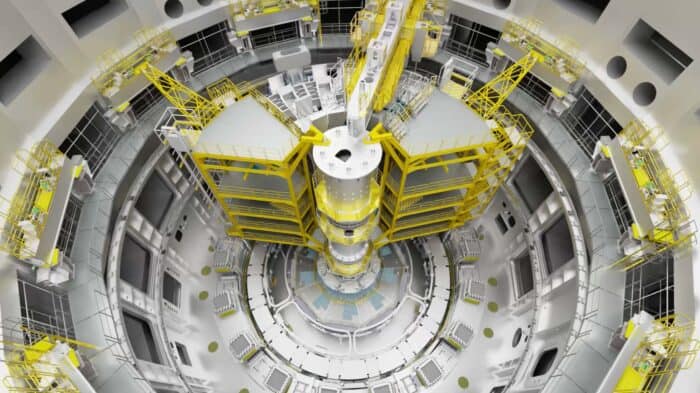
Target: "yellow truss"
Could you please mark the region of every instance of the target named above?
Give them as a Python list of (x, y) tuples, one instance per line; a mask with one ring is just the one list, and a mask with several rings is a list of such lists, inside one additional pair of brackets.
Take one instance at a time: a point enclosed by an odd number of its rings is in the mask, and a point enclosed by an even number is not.
[(661, 253), (691, 244), (695, 239), (695, 229), (684, 203), (693, 193), (692, 187), (683, 173), (673, 173), (664, 164), (658, 151), (663, 147), (663, 135), (660, 130), (650, 128), (638, 120), (633, 120), (616, 136), (621, 139), (621, 146), (642, 195), (648, 213), (655, 218), (653, 231), (643, 238), (638, 233), (636, 225), (633, 224), (631, 230), (634, 237), (645, 242), (644, 246), (634, 253), (619, 259), (612, 265), (627, 270), (651, 260)]
[(532, 51), (513, 64), (496, 77), (485, 84), (466, 99), (465, 103), (484, 119), (490, 119), (499, 109), (508, 97), (532, 68), (539, 62), (543, 60), (543, 55), (535, 51)]
[(257, 240), (296, 245), (307, 245), (311, 240), (315, 224), (315, 204), (313, 200), (308, 163), (305, 158), (311, 147), (310, 143), (300, 142), (287, 157), (280, 161), (216, 155), (204, 152), (194, 152), (192, 156), (195, 163), (212, 192), (232, 224), (228, 234), (251, 240)]
[(142, 75), (151, 82), (168, 101), (181, 112), (181, 114), (189, 120), (193, 126), (201, 130), (215, 118), (221, 111), (221, 107), (206, 99), (148, 62), (144, 62), (136, 67), (135, 72)]
[(93, 79), (93, 83), (101, 95), (109, 96), (116, 83), (115, 75), (122, 80), (121, 87), (131, 82), (136, 75), (135, 68), (139, 65), (145, 62), (157, 63), (162, 58), (176, 47), (176, 42), (173, 35), (170, 31), (160, 31), (148, 29), (144, 29), (135, 33), (135, 39), (139, 43), (139, 47), (126, 55), (114, 50), (108, 51), (100, 58), (101, 70), (99, 75)]

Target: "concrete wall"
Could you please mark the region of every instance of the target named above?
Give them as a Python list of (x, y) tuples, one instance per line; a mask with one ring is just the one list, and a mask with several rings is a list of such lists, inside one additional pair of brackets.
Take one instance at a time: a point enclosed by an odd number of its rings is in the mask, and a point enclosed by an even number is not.
[(7, 105), (0, 104), (0, 168), (0, 191), (4, 196), (11, 197), (17, 185), (18, 177), (12, 172), (10, 164), (17, 149), (30, 147), (35, 142), (45, 137), (57, 143), (61, 143), (98, 95), (91, 83), (91, 78), (99, 74), (98, 58), (108, 50), (116, 49), (126, 53), (134, 48), (133, 33), (146, 27), (161, 27), (170, 28), (178, 39), (226, 19), (228, 15), (227, 2), (219, 0), (207, 6), (202, 6), (195, 0), (181, 0), (185, 14), (175, 19), (168, 17), (163, 10), (165, 0), (124, 0), (129, 7), (82, 38), (76, 35), (61, 14), (80, 1), (75, 0), (45, 1), (6, 0), (0, 3), (0, 24), (3, 28), (0, 37), (0, 58), (4, 58), (31, 34), (50, 58), (47, 65), (19, 95)]
[[(671, 2), (660, 2), (652, 0), (621, 0), (611, 1), (598, 20), (594, 23), (563, 6), (564, 0), (512, 0), (509, 7), (504, 10), (495, 9), (494, 4), (504, 2), (491, 0), (456, 0), (449, 5), (451, 12), (497, 29), (501, 29), (505, 18), (534, 18), (542, 21), (542, 35), (550, 39), (570, 38), (580, 46), (581, 56), (592, 73), (583, 80), (587, 87), (616, 118), (623, 125), (635, 117), (663, 127), (672, 141), (672, 147), (686, 172), (698, 183), (700, 179), (700, 159), (694, 153), (700, 146), (700, 140), (695, 133), (700, 125), (700, 90), (696, 87), (700, 77), (700, 43), (696, 38), (700, 32), (696, 19), (700, 11), (700, 2), (693, 0), (675, 0)], [(631, 51), (624, 42), (627, 35), (640, 18), (645, 21), (695, 60), (677, 79), (670, 83), (665, 82)], [(657, 88), (657, 96), (653, 103), (645, 107), (637, 105), (632, 98), (633, 89), (641, 82), (651, 82)], [(611, 79), (606, 72), (606, 65), (611, 58), (620, 55), (627, 60), (627, 72), (618, 79)]]

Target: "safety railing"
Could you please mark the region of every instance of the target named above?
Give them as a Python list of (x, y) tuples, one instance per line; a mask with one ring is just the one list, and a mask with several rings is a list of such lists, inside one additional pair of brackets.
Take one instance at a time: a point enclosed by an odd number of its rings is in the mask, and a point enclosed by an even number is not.
[(0, 196), (0, 216), (4, 221), (0, 249), (22, 260), (26, 260), (36, 255), (39, 239), (44, 230), (49, 210), (53, 201), (54, 193), (64, 159), (63, 155), (51, 142), (41, 141), (29, 150), (19, 150), (13, 162), (13, 168), (22, 178), (19, 186), (14, 196), (10, 200)]
[(253, 16), (264, 15), (274, 13), (293, 8), (299, 8), (303, 6), (307, 6), (308, 2), (300, 1), (274, 0), (229, 0), (229, 11), (234, 20), (243, 19)]
[(535, 50), (544, 55), (544, 60), (542, 64), (572, 84), (585, 72), (586, 67), (584, 63), (577, 59), (578, 51), (576, 46), (572, 41), (560, 39), (557, 43), (552, 43), (542, 38), (538, 32), (540, 24), (538, 21), (530, 20), (521, 22), (511, 21), (507, 22), (504, 27), (501, 39), (513, 45), (522, 49), (525, 53)]
[(156, 63), (162, 58), (177, 48), (175, 38), (169, 30), (162, 30), (144, 29), (135, 33), (135, 39), (139, 46), (131, 52), (125, 55), (116, 50), (111, 50), (102, 55), (99, 61), (100, 65), (100, 74), (93, 79), (93, 83), (99, 92), (104, 96), (109, 97), (115, 94), (121, 88), (131, 82), (136, 75), (135, 67), (144, 62)]
[(659, 152), (668, 144), (660, 130), (650, 128), (637, 119), (627, 125), (618, 136), (621, 142), (621, 148), (641, 194), (648, 214), (655, 218), (653, 231), (631, 252), (614, 262), (612, 266), (628, 270), (656, 257), (660, 253), (690, 245), (695, 242), (696, 225), (689, 215), (684, 202), (692, 196), (693, 189), (683, 172), (673, 173), (665, 166)]

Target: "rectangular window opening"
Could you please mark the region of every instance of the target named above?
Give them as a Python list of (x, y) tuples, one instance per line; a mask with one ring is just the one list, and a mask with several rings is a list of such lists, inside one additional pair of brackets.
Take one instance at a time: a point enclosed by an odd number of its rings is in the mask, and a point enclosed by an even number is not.
[(555, 2), (568, 11), (573, 14), (592, 23), (596, 23), (609, 4), (611, 0), (555, 0)]
[(135, 207), (154, 227), (159, 228), (162, 224), (174, 199), (175, 195), (169, 186), (168, 183), (158, 172), (154, 171), (146, 182), (136, 202)]
[(177, 307), (181, 306), (180, 305), (181, 291), (181, 283), (168, 272), (166, 271), (164, 275), (162, 290), (162, 294), (163, 298), (169, 302)]
[(120, 139), (122, 135), (104, 116), (96, 104), (93, 104), (83, 116), (59, 147), (59, 150), (68, 157), (76, 155), (81, 155), (88, 163), (91, 171), (95, 176), (99, 172)]
[(549, 196), (553, 192), (553, 188), (551, 184), (537, 162), (532, 156), (528, 156), (513, 178), (513, 185), (517, 192), (523, 200), (529, 212), (533, 213)]
[(31, 83), (45, 68), (48, 64), (50, 58), (36, 40), (30, 35), (12, 51), (0, 61), (0, 103), (7, 106), (28, 87)]
[(150, 324), (145, 320), (128, 312), (123, 313), (125, 327), (129, 341), (135, 357), (141, 360), (153, 363), (161, 364), (161, 358), (156, 345)]
[(63, 18), (68, 24), (76, 35), (81, 38), (96, 30), (116, 17), (128, 8), (125, 0), (84, 0), (62, 13)]
[(127, 234), (124, 239), (120, 262), (120, 278), (128, 283), (135, 288), (145, 293), (148, 293), (150, 273), (151, 254), (147, 249), (135, 240), (132, 236)]
[(552, 274), (572, 259), (575, 255), (570, 231), (565, 217), (561, 215), (547, 230), (542, 233), (541, 240), (545, 258), (546, 267), (548, 274)]
[(486, 67), (486, 49), (489, 42), (498, 42), (502, 33), (499, 31), (452, 14), (449, 21), (452, 28), (450, 35), (446, 43), (445, 48), (447, 51), (475, 62)]
[(534, 280), (531, 260), (529, 252), (527, 250), (518, 256), (512, 261), (512, 265), (515, 284), (516, 294), (517, 299), (524, 296), (534, 289)]
[(254, 49), (273, 44), (277, 44), (286, 41), (294, 40), (298, 38), (298, 24), (295, 22), (290, 22), (255, 30), (250, 32), (251, 41)]
[(597, 141), (602, 136), (606, 136), (615, 137), (623, 128), (616, 120), (588, 90), (584, 88), (575, 103), (568, 110), (564, 112), (561, 118), (563, 124), (569, 133), (584, 152), (591, 158)]
[(631, 52), (653, 72), (667, 84), (672, 82), (693, 62), (692, 58), (644, 20), (640, 19), (635, 25), (625, 39), (624, 44)]
[(187, 351), (187, 349), (183, 344), (176, 342), (175, 343), (176, 349), (181, 362), (185, 365), (190, 366), (192, 365), (191, 360)]
[(228, 40), (227, 34), (229, 30), (228, 26), (226, 22), (221, 22), (178, 40), (178, 44), (182, 51), (190, 51), (194, 59), (194, 74), (200, 73), (236, 55), (235, 49)]

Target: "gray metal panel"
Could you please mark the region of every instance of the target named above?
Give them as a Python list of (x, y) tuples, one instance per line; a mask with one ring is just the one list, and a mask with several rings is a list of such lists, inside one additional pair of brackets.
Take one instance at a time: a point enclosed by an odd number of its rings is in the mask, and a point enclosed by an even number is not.
[(252, 345), (252, 344), (244, 334), (241, 334), (233, 340), (230, 344), (230, 349), (237, 358), (240, 359), (248, 352)]
[(421, 150), (429, 146), (431, 151), (440, 150), (456, 147), (455, 141), (465, 142), (469, 137), (474, 145), (486, 141), (494, 140), (492, 134), (487, 124), (476, 114), (468, 108), (460, 101), (440, 91), (435, 89), (427, 104), (414, 119), (408, 121), (408, 133), (401, 139), (400, 144), (410, 152), (412, 149)]
[(303, 45), (278, 51), (273, 52), (272, 56), (275, 67), (278, 72), (294, 69), (300, 69), (311, 64), (311, 58), (310, 53), (307, 47)]
[(203, 131), (194, 151), (205, 151), (219, 145), (224, 153), (228, 147), (236, 147), (237, 155), (253, 158), (265, 158), (265, 151), (269, 151), (268, 158), (272, 153), (280, 152), (284, 156), (292, 150), (298, 142), (296, 137), (292, 134), (290, 130), (252, 98), (248, 97), (229, 106), (210, 123)]
[(436, 363), (433, 359), (429, 359), (418, 367), (418, 371), (425, 382), (429, 387), (439, 381), (442, 376), (442, 372)]
[(469, 327), (462, 323), (459, 323), (455, 328), (453, 332), (453, 337), (459, 340), (463, 345), (467, 345), (471, 340), (473, 336), (473, 331)]
[(268, 388), (275, 392), (284, 392), (291, 379), (289, 375), (280, 369), (275, 367), (271, 372), (267, 378), (265, 383)]

